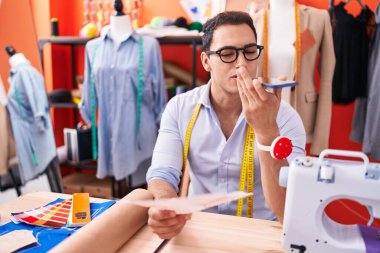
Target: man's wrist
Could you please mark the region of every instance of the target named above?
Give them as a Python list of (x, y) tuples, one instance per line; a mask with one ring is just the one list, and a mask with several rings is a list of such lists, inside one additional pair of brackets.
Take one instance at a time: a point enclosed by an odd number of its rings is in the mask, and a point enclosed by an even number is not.
[(273, 131), (266, 131), (268, 132), (257, 134), (256, 132), (256, 136), (257, 142), (258, 142), (262, 145), (267, 146), (271, 146), (273, 140), (279, 136), (280, 136), (280, 132), (279, 132), (278, 128), (276, 129), (271, 130)]
[(263, 143), (265, 143), (272, 139), (273, 135), (266, 135), (265, 134), (266, 138), (261, 137), (261, 138), (256, 140), (257, 148), (262, 151), (269, 152), (270, 154), (274, 159), (281, 160), (285, 159), (292, 153), (293, 147), (291, 140), (287, 137), (281, 136), (278, 134), (271, 142), (271, 144), (263, 144), (259, 142), (263, 141)]

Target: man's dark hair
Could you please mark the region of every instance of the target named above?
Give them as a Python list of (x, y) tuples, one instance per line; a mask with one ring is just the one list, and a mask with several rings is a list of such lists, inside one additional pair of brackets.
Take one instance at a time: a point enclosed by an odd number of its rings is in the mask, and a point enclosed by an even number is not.
[(202, 37), (202, 41), (204, 52), (210, 50), (210, 46), (212, 41), (214, 32), (219, 26), (226, 25), (234, 25), (247, 24), (252, 30), (257, 40), (257, 34), (252, 19), (248, 13), (239, 11), (226, 11), (228, 12), (223, 12), (210, 19), (204, 24), (203, 29), (204, 34)]

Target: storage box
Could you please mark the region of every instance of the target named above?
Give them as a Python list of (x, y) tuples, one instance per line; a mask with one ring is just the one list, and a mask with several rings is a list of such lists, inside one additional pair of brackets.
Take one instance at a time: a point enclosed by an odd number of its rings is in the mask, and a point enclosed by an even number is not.
[(71, 174), (66, 176), (62, 179), (63, 183), (63, 187), (64, 193), (69, 194), (84, 192), (85, 192), (83, 188), (85, 184), (96, 179), (96, 176), (94, 175), (78, 173), (73, 173)]
[(67, 149), (67, 159), (69, 162), (76, 163), (92, 160), (92, 135), (91, 128), (85, 129), (76, 129), (64, 128), (64, 142)]
[(83, 191), (89, 193), (91, 198), (92, 197), (96, 197), (100, 198), (113, 199), (112, 192), (112, 180), (111, 178), (108, 178), (104, 179), (95, 179), (91, 181), (86, 183), (83, 188)]

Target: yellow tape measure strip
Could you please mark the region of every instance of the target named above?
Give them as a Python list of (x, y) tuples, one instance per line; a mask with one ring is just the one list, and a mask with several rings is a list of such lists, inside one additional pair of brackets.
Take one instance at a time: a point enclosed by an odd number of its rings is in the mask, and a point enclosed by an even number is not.
[[(243, 154), (242, 163), (240, 178), (239, 191), (245, 191), (246, 184), (247, 182), (247, 192), (251, 192), (254, 193), (254, 141), (255, 137), (253, 129), (248, 125), (247, 126), (244, 148)], [(253, 196), (249, 196), (247, 199), (247, 217), (252, 218), (253, 216)], [(236, 216), (242, 216), (244, 201), (243, 197), (237, 201), (237, 209)]]
[[(246, 180), (247, 182), (247, 192), (254, 192), (254, 143), (255, 135), (253, 130), (248, 124), (247, 126), (242, 163), (239, 190), (241, 191), (245, 191)], [(191, 136), (196, 120), (199, 114), (201, 108), (201, 104), (197, 104), (192, 113), (186, 132), (184, 145), (183, 160), (182, 176), (179, 196), (183, 197), (187, 196), (188, 188), (190, 181), (189, 173), (187, 166), (187, 159), (188, 155)], [(253, 218), (253, 196), (249, 196), (247, 199), (247, 217)], [(237, 209), (237, 216), (242, 216), (243, 205), (244, 203), (244, 199), (239, 199)]]
[(197, 104), (192, 113), (186, 132), (184, 146), (183, 157), (183, 161), (182, 176), (180, 190), (180, 197), (184, 197), (187, 196), (188, 188), (190, 181), (189, 172), (187, 168), (187, 160), (189, 148), (190, 140), (193, 128), (195, 124), (197, 118), (199, 114), (201, 108), (201, 104)]
[[(264, 33), (263, 41), (264, 47), (263, 72), (263, 78), (265, 82), (268, 82), (269, 74), (269, 39), (268, 22), (268, 18), (269, 0), (264, 11), (264, 19), (263, 21)], [(301, 63), (301, 46), (300, 17), (299, 5), (297, 1), (295, 1), (295, 18), (296, 38), (295, 42), (296, 58), (296, 73), (295, 80), (298, 81), (300, 77)]]
[[(245, 160), (248, 155), (248, 162), (247, 177), (248, 175), (247, 182), (247, 192), (252, 193), (250, 192), (254, 193), (254, 143), (255, 135), (253, 129), (249, 126), (247, 125), (248, 131), (247, 129), (248, 133), (246, 139), (248, 139), (248, 143), (244, 150), (245, 156)], [(248, 197), (247, 198), (247, 217), (252, 218), (253, 218), (253, 195)]]

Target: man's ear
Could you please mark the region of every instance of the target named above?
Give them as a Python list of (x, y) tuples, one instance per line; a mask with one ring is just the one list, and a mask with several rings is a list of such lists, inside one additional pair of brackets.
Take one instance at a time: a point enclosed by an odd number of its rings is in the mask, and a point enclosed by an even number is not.
[(210, 72), (211, 70), (210, 62), (209, 62), (210, 60), (208, 56), (205, 52), (202, 52), (201, 55), (201, 61), (204, 68), (207, 72)]

